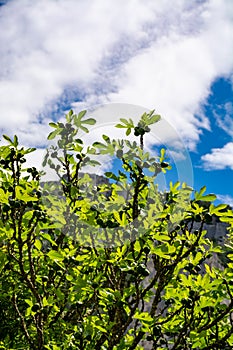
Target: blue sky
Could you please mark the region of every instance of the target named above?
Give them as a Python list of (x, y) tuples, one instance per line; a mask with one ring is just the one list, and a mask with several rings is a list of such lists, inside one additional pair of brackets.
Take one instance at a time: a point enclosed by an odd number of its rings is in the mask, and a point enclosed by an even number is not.
[[(154, 135), (149, 141), (149, 147), (155, 151), (163, 142), (173, 158), (175, 170), (171, 176), (190, 181), (196, 190), (206, 184), (208, 192), (215, 192), (218, 196), (219, 200), (233, 205), (233, 11), (232, 0), (205, 0), (201, 1), (173, 0), (144, 0), (113, 1), (105, 0), (8, 0), (0, 1), (0, 132), (11, 135), (17, 133), (22, 144), (26, 146), (36, 146), (39, 150), (29, 158), (29, 162), (36, 165), (40, 164), (46, 144), (46, 136), (49, 131), (48, 123), (52, 120), (62, 119), (65, 111), (72, 107), (77, 112), (85, 108), (91, 111), (102, 127), (88, 136), (90, 142), (105, 132), (109, 132), (112, 137), (119, 136), (112, 126), (121, 117), (128, 116), (137, 118), (142, 111), (154, 109), (163, 117), (165, 123), (153, 129)], [(98, 171), (104, 171), (111, 162), (104, 158), (104, 167)], [(99, 106), (96, 113), (93, 106)]]

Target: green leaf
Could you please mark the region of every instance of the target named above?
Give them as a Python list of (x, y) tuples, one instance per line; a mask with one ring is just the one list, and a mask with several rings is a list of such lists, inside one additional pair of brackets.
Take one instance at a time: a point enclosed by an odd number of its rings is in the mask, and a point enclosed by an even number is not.
[(206, 193), (206, 186), (203, 186), (200, 191), (199, 194), (201, 197), (204, 193), (205, 191)]
[(214, 194), (210, 194), (208, 195), (202, 196), (200, 200), (202, 201), (206, 201), (209, 202), (213, 201), (217, 199), (217, 196)]
[(28, 154), (35, 151), (37, 149), (35, 148), (29, 148), (25, 150), (24, 153), (24, 154)]
[(220, 221), (223, 222), (229, 223), (233, 223), (233, 217), (220, 217)]
[(4, 253), (0, 251), (0, 272), (2, 272), (2, 270), (4, 267), (6, 263), (7, 259), (7, 255)]
[(34, 244), (36, 248), (40, 251), (42, 247), (42, 244), (40, 240), (36, 239)]
[(217, 196), (213, 194), (203, 195), (204, 194), (206, 190), (206, 186), (203, 186), (198, 193), (197, 190), (194, 195), (195, 199), (195, 200), (200, 201), (205, 201), (210, 202), (216, 200)]
[(68, 112), (68, 116), (71, 117), (74, 113), (72, 109)]
[(48, 233), (45, 233), (41, 236), (48, 241), (53, 245), (57, 246), (56, 242), (54, 241)]
[(216, 215), (225, 215), (225, 212), (220, 212), (220, 211), (225, 209), (227, 208), (227, 204), (220, 204), (217, 206), (215, 207), (212, 203), (209, 208), (209, 211), (211, 215), (215, 214)]
[(82, 123), (90, 125), (95, 125), (96, 121), (96, 120), (92, 118), (89, 118), (83, 121), (82, 122)]
[(102, 332), (107, 333), (107, 330), (98, 324), (96, 323), (92, 325), (95, 326), (93, 327), (101, 331)]
[(33, 301), (30, 299), (26, 299), (24, 300), (31, 308), (33, 305)]
[(125, 124), (128, 125), (129, 124), (127, 119), (123, 118), (120, 118), (120, 121)]
[(106, 148), (106, 145), (100, 142), (94, 142), (93, 145), (94, 147), (101, 148)]
[(78, 115), (78, 117), (80, 120), (84, 117), (87, 112), (87, 110), (85, 110), (81, 111)]
[(110, 143), (110, 138), (106, 135), (103, 134), (102, 137), (103, 138), (105, 142)]
[(139, 320), (143, 322), (144, 323), (151, 323), (153, 322), (153, 318), (150, 316), (148, 312), (142, 312), (136, 311), (135, 315), (132, 317)]
[(3, 203), (8, 204), (8, 196), (1, 187), (0, 190), (0, 203)]
[(115, 127), (118, 128), (126, 128), (126, 126), (121, 124), (116, 124)]
[(20, 200), (24, 202), (38, 201), (38, 198), (32, 195), (29, 194), (27, 190), (19, 186), (16, 186), (15, 190), (16, 194), (16, 199)]
[(18, 145), (18, 139), (17, 135), (14, 135), (14, 139), (13, 143), (14, 147), (17, 147)]
[(63, 261), (64, 259), (63, 255), (57, 251), (53, 250), (52, 250), (48, 253), (47, 254), (51, 260), (58, 261)]
[(85, 133), (89, 133), (89, 130), (85, 127), (81, 125), (80, 124), (80, 129), (84, 131)]
[(149, 124), (153, 124), (156, 123), (161, 120), (161, 116), (159, 115), (153, 115), (150, 119), (150, 120)]
[(163, 147), (160, 151), (160, 155), (159, 159), (160, 163), (164, 161), (166, 156), (166, 149), (164, 148)]
[(45, 307), (49, 305), (48, 301), (45, 296), (44, 296), (42, 300), (43, 307)]
[(113, 179), (117, 181), (118, 179), (118, 178), (114, 173), (110, 172), (105, 172), (105, 176), (108, 178), (109, 178)]
[(164, 251), (164, 246), (156, 246), (158, 247), (153, 247), (151, 251), (152, 253), (157, 255), (161, 257), (162, 258), (166, 259), (170, 259), (170, 255), (168, 255), (168, 248), (167, 251)]
[(79, 139), (75, 139), (75, 143), (76, 142), (80, 144), (83, 144), (83, 141), (82, 140), (78, 138)]
[(61, 129), (59, 128), (57, 128), (57, 129), (50, 133), (47, 138), (48, 140), (52, 140), (53, 139), (60, 133)]
[(50, 122), (49, 125), (54, 128), (57, 128), (58, 126), (56, 123), (52, 122)]
[(3, 138), (11, 144), (13, 145), (13, 143), (10, 137), (4, 134), (3, 133)]

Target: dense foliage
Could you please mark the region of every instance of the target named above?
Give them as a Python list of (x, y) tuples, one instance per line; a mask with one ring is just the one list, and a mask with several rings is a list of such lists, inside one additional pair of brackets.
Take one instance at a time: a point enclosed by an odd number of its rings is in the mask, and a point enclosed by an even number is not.
[[(144, 114), (135, 126), (133, 120), (121, 119), (117, 127), (126, 129), (126, 139), (116, 140), (103, 135), (103, 141), (88, 146), (83, 143), (82, 134), (88, 132), (88, 127), (96, 124), (94, 119), (85, 117), (85, 110), (76, 115), (71, 110), (66, 116), (66, 123), (49, 123), (53, 129), (47, 139), (54, 140), (45, 157), (44, 166), (48, 166), (55, 171), (60, 181), (45, 183), (41, 182), (41, 175), (37, 168), (26, 167), (25, 155), (35, 150), (20, 147), (16, 135), (13, 139), (3, 136), (9, 144), (0, 148), (0, 349), (75, 349), (86, 350), (101, 349), (105, 350), (136, 349), (231, 349), (233, 345), (233, 262), (232, 244), (233, 212), (225, 205), (213, 206), (214, 195), (206, 195), (204, 187), (197, 193), (184, 184), (171, 183), (168, 191), (161, 193), (156, 184), (156, 177), (160, 171), (166, 172), (170, 168), (163, 148), (157, 158), (151, 155), (144, 149), (145, 135), (150, 132), (150, 125), (159, 121), (160, 117), (153, 112)], [(227, 255), (225, 266), (214, 265), (212, 255), (225, 254), (225, 247), (219, 247), (206, 238), (205, 223), (210, 223), (213, 216), (229, 224)], [(86, 166), (96, 166), (100, 155), (115, 157), (119, 166), (116, 172), (106, 172), (104, 181), (84, 173)], [(136, 141), (127, 140), (129, 134), (134, 133)]]

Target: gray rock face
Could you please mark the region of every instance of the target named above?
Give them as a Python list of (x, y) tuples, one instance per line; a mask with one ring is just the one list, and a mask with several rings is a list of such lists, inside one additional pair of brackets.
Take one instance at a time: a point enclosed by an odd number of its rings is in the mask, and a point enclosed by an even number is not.
[[(211, 224), (204, 224), (203, 230), (207, 230), (206, 236), (211, 240), (221, 245), (223, 244), (226, 237), (228, 231), (227, 229), (228, 225), (226, 223), (220, 222), (219, 222), (215, 216), (214, 218), (213, 216)], [(214, 255), (205, 262), (211, 266), (214, 266), (221, 269), (223, 268), (222, 264), (218, 257), (218, 256), (216, 253), (212, 254)], [(143, 348), (145, 350), (153, 350), (153, 347), (152, 342), (145, 340), (139, 343)], [(151, 261), (150, 261), (147, 266), (151, 272), (151, 274), (149, 277), (153, 277), (153, 267)], [(199, 223), (194, 223), (193, 228), (193, 230), (197, 230), (201, 227)], [(150, 310), (150, 305), (146, 305), (145, 310), (149, 312)], [(163, 302), (161, 302), (161, 309), (163, 309)], [(204, 272), (201, 269), (200, 273)]]
[[(212, 220), (213, 221), (209, 224), (204, 224), (203, 230), (206, 230), (207, 232), (206, 236), (210, 239), (219, 244), (223, 244), (226, 237), (228, 231), (227, 229), (228, 225), (227, 224), (223, 222), (219, 222), (216, 217), (213, 217)], [(198, 229), (199, 227), (198, 223), (195, 223), (194, 225), (194, 229)]]

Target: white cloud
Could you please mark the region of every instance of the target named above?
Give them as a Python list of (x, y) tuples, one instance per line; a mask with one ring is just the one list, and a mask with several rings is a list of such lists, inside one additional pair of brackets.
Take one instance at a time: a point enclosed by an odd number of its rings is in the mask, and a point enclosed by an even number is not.
[[(59, 102), (79, 97), (83, 100), (82, 104), (73, 103), (76, 108), (104, 102), (125, 102), (142, 106), (149, 109), (154, 108), (167, 119), (185, 140), (191, 149), (195, 149), (202, 128), (209, 128), (208, 119), (203, 115), (201, 107), (208, 95), (211, 83), (218, 76), (231, 74), (233, 69), (233, 11), (231, 0), (219, 0), (188, 2), (184, 0), (161, 0), (157, 2), (150, 0), (143, 2), (139, 0), (120, 1), (97, 0), (93, 1), (59, 0), (11, 0), (8, 4), (0, 8), (0, 97), (0, 127), (9, 130), (18, 129), (22, 136), (22, 142), (44, 144), (47, 131), (46, 124), (53, 109), (59, 108)], [(37, 129), (38, 115), (41, 121)]]
[(217, 197), (222, 203), (227, 204), (231, 206), (233, 209), (233, 197), (232, 197), (228, 195), (222, 195), (218, 194)]
[[(202, 128), (209, 128), (209, 122), (201, 112), (201, 106), (210, 93), (209, 88), (214, 79), (222, 75), (226, 75), (233, 70), (233, 32), (232, 9), (228, 8), (229, 2), (211, 1), (201, 15), (203, 20), (198, 32), (194, 25), (194, 33), (184, 34), (182, 26), (155, 41), (147, 48), (129, 60), (122, 68), (121, 73), (118, 77), (118, 87), (117, 91), (107, 96), (107, 100), (121, 102), (136, 103), (152, 109), (155, 105), (158, 111), (176, 128), (183, 138), (187, 140), (190, 148), (194, 149), (197, 142)], [(203, 118), (198, 118), (195, 114), (199, 114)], [(190, 18), (192, 22), (192, 12)]]
[(231, 102), (227, 102), (228, 103), (224, 103), (222, 106), (218, 106), (219, 111), (214, 111), (214, 115), (216, 119), (218, 126), (222, 129), (228, 134), (232, 137), (233, 137), (233, 103)]
[[(157, 19), (155, 27), (160, 34), (156, 40), (152, 40), (149, 45), (131, 58), (123, 65), (114, 80), (117, 87), (115, 92), (106, 94), (101, 101), (108, 102), (124, 102), (137, 104), (151, 108), (155, 107), (178, 131), (186, 141), (190, 149), (195, 149), (202, 128), (209, 128), (209, 121), (203, 114), (201, 108), (203, 103), (210, 93), (209, 88), (214, 79), (221, 75), (226, 75), (233, 70), (233, 30), (232, 11), (229, 7), (230, 2), (211, 1), (208, 6), (196, 7), (185, 12), (184, 2), (180, 1), (177, 12), (173, 8), (169, 12), (169, 3), (167, 11), (170, 15), (163, 13), (163, 23)], [(199, 22), (196, 24), (197, 8), (199, 12)], [(93, 103), (96, 98), (92, 96), (89, 103)], [(163, 27), (167, 20), (169, 29)], [(194, 24), (191, 31), (190, 23)], [(181, 7), (183, 11), (183, 17), (181, 13)]]
[(121, 1), (114, 3), (107, 1), (83, 1), (68, 0), (64, 1), (44, 0), (36, 0), (32, 2), (28, 0), (13, 1), (1, 9), (0, 48), (1, 58), (0, 109), (2, 117), (0, 126), (5, 127), (11, 123), (15, 126), (26, 124), (32, 120), (36, 120), (39, 113), (46, 111), (46, 109), (55, 99), (60, 98), (65, 88), (69, 87), (78, 89), (85, 94), (93, 83), (98, 80), (100, 63), (116, 41), (118, 41), (123, 33), (129, 36), (135, 32), (140, 35), (140, 28), (144, 21), (149, 20), (151, 15), (148, 7), (137, 4), (133, 16), (129, 16), (133, 9), (134, 1), (130, 1), (127, 5)]
[(201, 158), (203, 162), (205, 170), (220, 170), (222, 169), (229, 168), (233, 170), (233, 142), (229, 142), (222, 148), (212, 148), (211, 153), (203, 155)]

